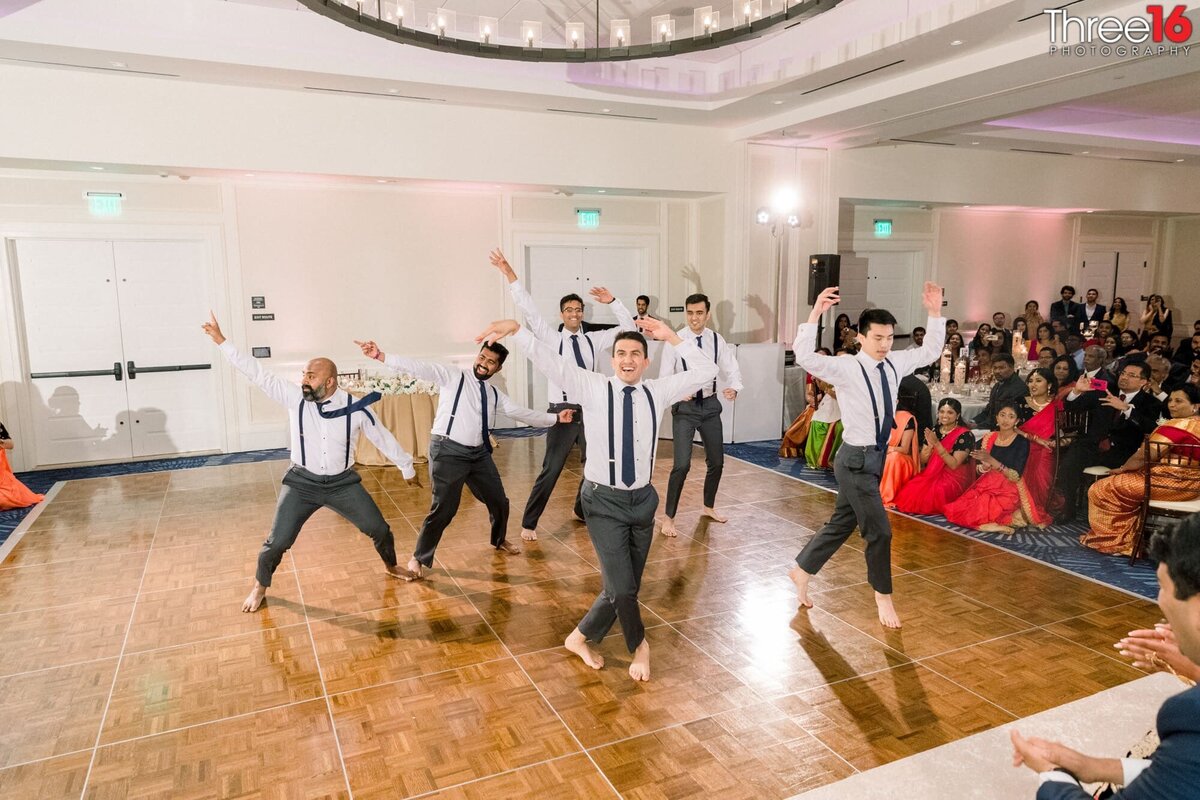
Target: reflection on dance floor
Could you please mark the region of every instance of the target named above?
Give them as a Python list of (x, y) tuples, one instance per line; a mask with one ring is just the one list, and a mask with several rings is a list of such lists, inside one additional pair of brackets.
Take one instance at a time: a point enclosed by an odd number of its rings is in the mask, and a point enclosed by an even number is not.
[[(1142, 674), (1114, 658), (1111, 642), (1160, 618), (1155, 605), (911, 519), (893, 516), (896, 597), (905, 628), (887, 632), (878, 625), (861, 553), (853, 539), (812, 582), (817, 608), (799, 614), (785, 569), (832, 508), (833, 494), (730, 458), (716, 505), (731, 517), (724, 526), (699, 520), (703, 459), (698, 449), (677, 520), (684, 536), (655, 539), (641, 592), (653, 660), (653, 681), (635, 685), (618, 630), (601, 645), (608, 667), (593, 672), (559, 646), (601, 587), (586, 528), (572, 517), (573, 482), (561, 479), (534, 542), (519, 556), (503, 556), (487, 547), (487, 512), (469, 495), (443, 541), (432, 578), (411, 585), (386, 577), (369, 540), (327, 509), (314, 516), (282, 563), (262, 613), (240, 613), (286, 461), (273, 461), (75, 481), (60, 490), (0, 569), (0, 797), (397, 797), (441, 792), (447, 797), (783, 798), (1128, 681)], [(409, 552), (429, 502), (428, 489), (407, 488), (396, 469), (366, 468), (363, 479), (396, 533), (398, 552)], [(514, 507), (520, 510), (541, 464), (542, 438), (503, 441), (495, 456)], [(655, 484), (664, 495), (670, 459), (657, 468)]]

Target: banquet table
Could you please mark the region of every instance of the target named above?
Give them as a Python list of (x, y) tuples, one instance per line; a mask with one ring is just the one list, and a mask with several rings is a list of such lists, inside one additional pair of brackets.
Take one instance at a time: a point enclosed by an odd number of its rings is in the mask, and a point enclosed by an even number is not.
[[(380, 400), (369, 407), (376, 419), (394, 435), (401, 447), (412, 455), (416, 463), (427, 462), (431, 429), (438, 401), (438, 394), (415, 393), (411, 394), (384, 394)], [(355, 451), (355, 463), (364, 466), (384, 466), (392, 463), (361, 433)], [(363, 392), (351, 392), (352, 396), (361, 397)]]

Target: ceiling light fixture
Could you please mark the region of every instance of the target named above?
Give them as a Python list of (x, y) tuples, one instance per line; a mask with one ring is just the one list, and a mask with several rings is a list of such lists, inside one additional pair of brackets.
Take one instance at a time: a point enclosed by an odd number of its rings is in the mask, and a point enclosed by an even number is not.
[(955, 47), (960, 46), (964, 43), (963, 40), (957, 40), (957, 39), (950, 42), (950, 46), (951, 46)]
[[(502, 31), (498, 22), (511, 7), (511, 2), (464, 3), (461, 12), (452, 9), (458, 0), (442, 0), (419, 22), (415, 0), (297, 0), (301, 5), (356, 30), (401, 43), (470, 56), (533, 61), (616, 61), (668, 56), (713, 49), (759, 37), (772, 30), (794, 25), (838, 6), (844, 0), (788, 0), (767, 6), (760, 0), (735, 0), (722, 25), (721, 10), (712, 5), (666, 14), (641, 13), (629, 19), (615, 20), (599, 0), (589, 0), (574, 16), (580, 22), (567, 22), (540, 4), (532, 4), (531, 11), (543, 18), (523, 21), (520, 27)], [(596, 27), (606, 19), (607, 29)]]
[(776, 100), (772, 101), (774, 105), (779, 105), (783, 104), (784, 100)]
[(971, 145), (978, 145), (981, 143), (978, 141), (973, 141), (972, 140)]
[(127, 66), (126, 62), (118, 61), (110, 61), (110, 65), (115, 68), (124, 68)]
[(598, 193), (606, 193), (606, 190), (604, 189), (598, 189)]
[(102, 166), (92, 166), (91, 168), (92, 170), (103, 171), (105, 168)]
[(1183, 158), (1179, 158), (1175, 160), (1177, 164), (1185, 161), (1185, 159)]

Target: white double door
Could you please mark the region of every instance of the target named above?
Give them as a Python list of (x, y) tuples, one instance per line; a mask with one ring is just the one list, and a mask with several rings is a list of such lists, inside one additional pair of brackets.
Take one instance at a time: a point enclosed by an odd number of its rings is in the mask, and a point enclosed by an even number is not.
[(1098, 303), (1110, 306), (1114, 297), (1122, 297), (1132, 313), (1140, 313), (1148, 285), (1150, 250), (1148, 245), (1122, 245), (1106, 247), (1090, 247), (1083, 252), (1078, 291), (1076, 302), (1083, 302), (1085, 292), (1094, 287), (1099, 293)]
[(29, 398), (38, 466), (215, 450), (221, 447), (218, 379), (212, 365), (215, 349), (199, 327), (208, 315), (210, 293), (206, 244), (201, 241), (123, 241), (20, 239), (15, 241), (29, 373)]
[[(646, 251), (639, 247), (617, 246), (578, 246), (539, 245), (526, 247), (527, 289), (546, 322), (555, 328), (562, 322), (558, 303), (563, 296), (573, 293), (583, 297), (586, 321), (600, 324), (617, 324), (617, 319), (609, 305), (597, 303), (588, 295), (591, 289), (598, 286), (605, 287), (628, 308), (631, 314), (636, 314), (635, 298), (640, 294), (650, 294), (646, 287), (648, 272)], [(545, 378), (538, 370), (530, 370), (530, 407), (541, 408), (547, 399)], [(611, 352), (596, 352), (597, 371), (612, 375)]]

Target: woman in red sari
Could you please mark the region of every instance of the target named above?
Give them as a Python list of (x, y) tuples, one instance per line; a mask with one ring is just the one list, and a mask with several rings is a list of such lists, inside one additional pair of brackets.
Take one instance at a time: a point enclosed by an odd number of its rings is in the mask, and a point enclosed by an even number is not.
[(967, 427), (961, 424), (961, 403), (955, 398), (943, 398), (939, 404), (936, 430), (930, 429), (925, 432), (925, 444), (919, 455), (924, 467), (921, 472), (906, 483), (895, 498), (895, 509), (905, 513), (930, 515), (943, 513), (947, 504), (959, 497), (975, 478), (974, 463), (969, 461), (970, 452), (975, 448), (975, 438)]
[(1030, 442), (1030, 452), (1023, 475), (1033, 505), (1043, 514), (1053, 516), (1049, 505), (1056, 494), (1052, 491), (1055, 471), (1055, 444), (1056, 412), (1062, 408), (1062, 400), (1056, 396), (1058, 385), (1053, 372), (1039, 368), (1030, 373), (1026, 381), (1029, 393), (1018, 410), (1021, 421), (1017, 432)]
[(998, 430), (986, 435), (982, 449), (971, 452), (980, 476), (958, 499), (947, 505), (944, 515), (953, 524), (985, 531), (1011, 533), (1018, 528), (1031, 527), (1045, 528), (1052, 520), (1042, 509), (1034, 505), (1023, 477), (1031, 446), (1029, 440), (1019, 435), (1017, 428), (1019, 409), (1016, 403), (1003, 403), (995, 415)]
[[(1124, 465), (1113, 470), (1108, 477), (1096, 482), (1089, 491), (1089, 520), (1092, 528), (1081, 536), (1080, 543), (1104, 553), (1130, 555), (1139, 521), (1141, 505), (1145, 494), (1145, 472), (1144, 453), (1140, 448)], [(1166, 405), (1171, 418), (1158, 426), (1149, 437), (1152, 443), (1179, 445), (1200, 445), (1200, 388), (1189, 383), (1170, 393)], [(1186, 459), (1195, 457), (1194, 451), (1161, 453), (1166, 447), (1158, 449), (1159, 462), (1154, 465), (1155, 482), (1174, 485), (1153, 490), (1154, 499), (1169, 501), (1191, 500), (1200, 495), (1200, 481), (1196, 481), (1194, 470), (1170, 464), (1172, 457)]]

